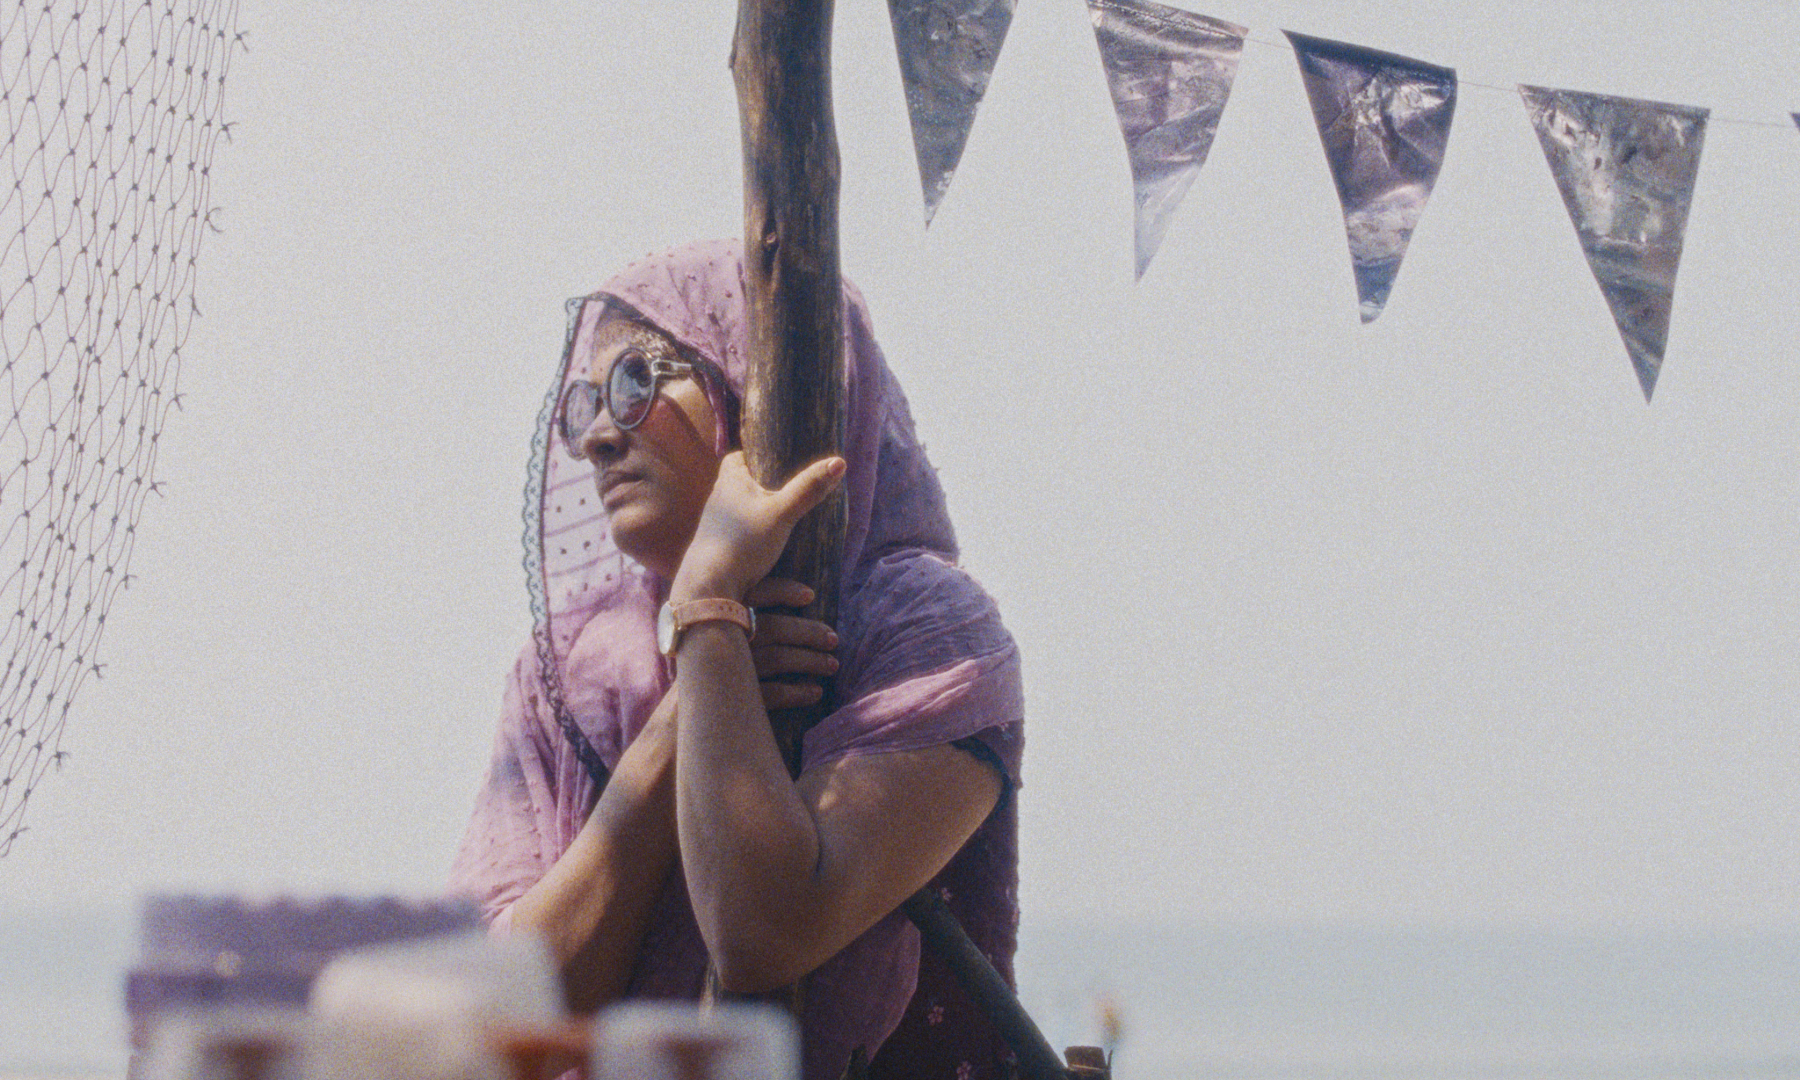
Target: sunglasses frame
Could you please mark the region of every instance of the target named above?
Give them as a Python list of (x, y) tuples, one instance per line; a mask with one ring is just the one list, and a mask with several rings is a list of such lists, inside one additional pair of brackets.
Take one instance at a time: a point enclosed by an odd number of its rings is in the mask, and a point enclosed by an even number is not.
[[(556, 425), (570, 457), (582, 458), (581, 439), (604, 407), (618, 430), (629, 431), (640, 425), (647, 417), (655, 401), (662, 383), (669, 379), (695, 376), (695, 364), (662, 356), (653, 356), (647, 350), (630, 344), (617, 356), (609, 367), (604, 383), (596, 383), (586, 378), (575, 380), (565, 389), (557, 408)], [(628, 420), (620, 416), (613, 406), (613, 387), (621, 364), (634, 359), (640, 359), (648, 365), (649, 384), (641, 410)], [(577, 393), (591, 395), (590, 402), (593, 411), (588, 423), (575, 430), (569, 422), (569, 407)]]

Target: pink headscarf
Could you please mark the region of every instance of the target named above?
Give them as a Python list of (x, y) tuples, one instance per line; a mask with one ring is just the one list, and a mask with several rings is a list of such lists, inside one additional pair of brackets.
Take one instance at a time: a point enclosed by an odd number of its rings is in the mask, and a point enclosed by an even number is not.
[[(476, 896), (489, 918), (504, 926), (513, 902), (548, 870), (578, 833), (605, 779), (670, 684), (654, 641), (654, 615), (668, 585), (623, 554), (611, 541), (588, 461), (569, 458), (551, 432), (554, 408), (568, 382), (586, 377), (598, 326), (606, 315), (623, 312), (654, 325), (715, 364), (741, 395), (746, 371), (742, 246), (724, 241), (694, 244), (634, 263), (595, 294), (571, 302), (568, 347), (538, 423), (526, 509), (526, 559), (536, 631), (511, 674), (492, 763), (452, 874), (452, 890)], [(980, 849), (1005, 924), (1003, 961), (1010, 960), (1014, 888), (1011, 790), (1019, 783), (1023, 709), (1017, 651), (988, 595), (955, 564), (956, 546), (939, 482), (916, 437), (907, 404), (873, 337), (864, 300), (845, 282), (847, 528), (840, 593), (838, 707), (809, 732), (803, 744), (802, 769), (851, 755), (918, 749), (953, 742), (970, 746), (1002, 771), (1010, 794), (965, 850)], [(805, 1026), (807, 1080), (837, 1080), (853, 1046), (873, 1051), (897, 1025), (912, 993), (918, 955), (917, 936), (897, 913), (876, 925), (810, 977)], [(695, 997), (706, 957), (678, 873), (660, 903), (631, 985), (634, 996)]]

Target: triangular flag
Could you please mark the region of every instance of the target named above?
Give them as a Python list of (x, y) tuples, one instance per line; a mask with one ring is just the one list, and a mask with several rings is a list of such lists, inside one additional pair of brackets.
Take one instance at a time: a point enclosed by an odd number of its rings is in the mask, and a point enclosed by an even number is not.
[(1414, 229), (1423, 213), (1443, 160), (1455, 105), (1457, 84), (1454, 70), (1348, 44), (1284, 32), (1294, 47), (1323, 146), (1340, 198), (1359, 297), (1362, 323), (1371, 322), (1382, 312)]
[(1127, 150), (1135, 188), (1136, 274), (1141, 278), (1162, 239), (1173, 212), (1203, 165), (1231, 90), (1247, 29), (1146, 0), (1088, 0), (1102, 62)]
[(1666, 346), (1675, 280), (1708, 114), (1704, 109), (1520, 85), (1520, 91), (1588, 261), (1623, 339), (1648, 403), (1654, 388)]
[(925, 219), (928, 226), (951, 181), (1011, 21), (1016, 0), (888, 0), (924, 196)]

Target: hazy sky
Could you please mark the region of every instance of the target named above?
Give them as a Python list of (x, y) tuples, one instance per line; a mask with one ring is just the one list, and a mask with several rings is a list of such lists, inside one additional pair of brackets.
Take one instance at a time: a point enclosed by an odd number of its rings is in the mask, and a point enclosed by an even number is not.
[[(844, 266), (862, 288), (952, 501), (969, 567), (992, 588), (1025, 653), (1029, 710), (1023, 848), (1025, 916), (1344, 920), (1391, 923), (1800, 928), (1798, 481), (1800, 134), (1789, 127), (1800, 16), (1791, 4), (1538, 0), (1500, 5), (1236, 1), (1200, 10), (1253, 31), (1213, 152), (1142, 283), (1132, 282), (1131, 183), (1083, 3), (1024, 0), (954, 184), (927, 233), (884, 4), (840, 0), (835, 33)], [(725, 62), (735, 5), (684, 3), (245, 2), (224, 107), (237, 126), (214, 165), (218, 234), (201, 250), (197, 322), (159, 466), (168, 494), (147, 506), (132, 569), (103, 641), (106, 679), (86, 684), (64, 737), (72, 758), (32, 799), (27, 835), (0, 865), (0, 903), (31, 904), (169, 888), (428, 893), (440, 887), (486, 760), (505, 670), (529, 631), (518, 534), (527, 440), (562, 341), (562, 303), (648, 250), (741, 230), (736, 105)], [(1515, 93), (1518, 81), (1713, 107), (1655, 405), (1646, 406)], [(1338, 207), (1283, 27), (1457, 67), (1464, 86), (1441, 179), (1380, 321), (1360, 327)]]

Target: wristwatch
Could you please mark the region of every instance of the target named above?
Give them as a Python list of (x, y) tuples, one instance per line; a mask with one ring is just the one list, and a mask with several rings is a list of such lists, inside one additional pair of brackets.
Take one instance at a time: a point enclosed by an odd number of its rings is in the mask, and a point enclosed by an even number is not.
[(736, 601), (720, 598), (690, 600), (679, 604), (665, 603), (659, 611), (657, 619), (657, 645), (663, 655), (673, 657), (686, 629), (698, 623), (712, 621), (727, 621), (739, 626), (752, 638), (755, 633), (755, 612)]

